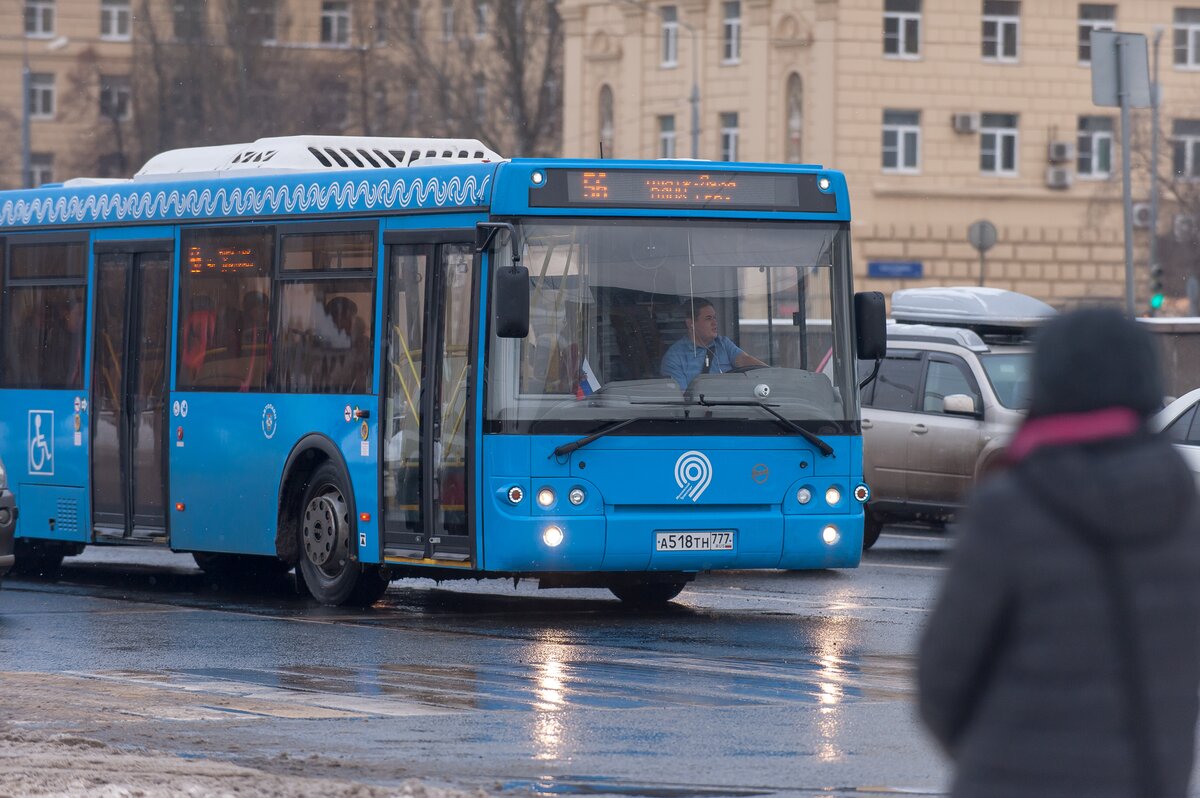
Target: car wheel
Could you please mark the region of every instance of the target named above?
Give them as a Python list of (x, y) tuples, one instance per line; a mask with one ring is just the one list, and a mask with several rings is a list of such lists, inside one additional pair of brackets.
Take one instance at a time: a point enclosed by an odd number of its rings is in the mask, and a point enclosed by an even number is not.
[(326, 462), (311, 475), (301, 506), (299, 522), (300, 549), (299, 570), (309, 591), (316, 600), (328, 606), (352, 605), (369, 606), (382, 597), (389, 583), (384, 571), (377, 565), (360, 563), (349, 556), (355, 529), (346, 497), (349, 493), (339, 469), (332, 463)]
[(880, 536), (883, 525), (883, 519), (879, 514), (875, 513), (868, 508), (864, 508), (863, 549), (868, 550), (876, 544)]

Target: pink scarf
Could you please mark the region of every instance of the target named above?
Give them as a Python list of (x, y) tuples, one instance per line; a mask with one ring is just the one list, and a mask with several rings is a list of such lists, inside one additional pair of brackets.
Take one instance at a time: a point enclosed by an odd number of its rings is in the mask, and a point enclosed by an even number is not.
[(1137, 413), (1127, 407), (1111, 407), (1089, 412), (1055, 415), (1029, 419), (1021, 426), (1008, 448), (1006, 458), (1009, 463), (1016, 463), (1043, 446), (1057, 446), (1100, 441), (1131, 435), (1139, 429), (1141, 421)]

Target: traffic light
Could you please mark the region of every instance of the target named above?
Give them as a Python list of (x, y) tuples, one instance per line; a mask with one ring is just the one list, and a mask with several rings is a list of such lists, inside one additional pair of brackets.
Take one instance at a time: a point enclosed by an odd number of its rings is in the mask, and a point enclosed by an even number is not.
[(1163, 271), (1161, 264), (1154, 263), (1150, 267), (1150, 298), (1149, 302), (1151, 311), (1156, 311), (1162, 307), (1164, 300)]

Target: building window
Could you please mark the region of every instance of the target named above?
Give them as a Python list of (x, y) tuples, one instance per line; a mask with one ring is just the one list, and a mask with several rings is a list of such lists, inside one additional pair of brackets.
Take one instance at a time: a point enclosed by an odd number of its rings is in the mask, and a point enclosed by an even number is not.
[(613, 92), (610, 86), (605, 85), (600, 88), (599, 99), (599, 127), (601, 154), (604, 157), (615, 157), (615, 135), (614, 102)]
[(803, 128), (804, 123), (803, 108), (803, 84), (800, 75), (792, 72), (788, 77), (786, 89), (786, 132), (785, 161), (792, 163), (802, 163)]
[(1174, 65), (1192, 68), (1200, 67), (1200, 8), (1176, 8), (1174, 12)]
[(1077, 173), (1081, 178), (1104, 179), (1110, 177), (1112, 170), (1113, 124), (1112, 117), (1096, 116), (1080, 116), (1078, 123), (1077, 152)]
[(106, 76), (102, 75), (100, 79), (100, 113), (103, 118), (123, 121), (131, 118), (132, 108), (132, 91), (130, 78), (126, 76)]
[(442, 16), (442, 40), (448, 42), (453, 39), (455, 18), (454, 0), (442, 0), (441, 8)]
[(661, 66), (670, 68), (678, 66), (678, 38), (679, 28), (677, 7), (672, 5), (661, 7)]
[(100, 35), (102, 39), (113, 41), (128, 41), (131, 37), (131, 9), (129, 0), (102, 0), (100, 14)]
[(275, 0), (243, 0), (241, 7), (243, 11), (243, 20), (246, 26), (246, 36), (247, 40), (260, 43), (274, 43), (276, 39), (276, 5)]
[(32, 153), (30, 161), (31, 181), (30, 185), (34, 187), (53, 182), (54, 181), (53, 168), (53, 154), (47, 153)]
[(720, 161), (738, 161), (739, 130), (738, 123), (738, 114), (734, 112), (720, 113), (720, 140), (721, 152)]
[(349, 5), (345, 0), (323, 0), (321, 15), (321, 44), (337, 46), (348, 46), (350, 41), (350, 29), (351, 21)]
[(915, 173), (919, 170), (920, 143), (920, 111), (884, 110), (883, 115), (882, 142), (882, 167), (884, 172)]
[(88, 247), (84, 242), (42, 243), (26, 243), (10, 239), (5, 308), (6, 314), (0, 333), (2, 388), (80, 388), (83, 384)]
[(1080, 64), (1089, 64), (1091, 60), (1090, 39), (1092, 31), (1115, 31), (1116, 6), (1107, 4), (1080, 4), (1079, 9), (1078, 34), (1078, 56)]
[(55, 5), (54, 0), (26, 0), (24, 9), (25, 35), (32, 38), (44, 38), (53, 36), (55, 31)]
[(677, 139), (674, 115), (660, 115), (658, 119), (659, 158), (675, 158)]
[(723, 5), (723, 63), (731, 64), (740, 62), (741, 26), (741, 5), (740, 0), (727, 0)]
[(883, 51), (886, 56), (902, 58), (917, 58), (920, 52), (921, 0), (885, 0), (884, 15)]
[(203, 0), (174, 0), (173, 9), (173, 27), (175, 38), (182, 41), (197, 41), (202, 38), (206, 16), (206, 6)]
[(1200, 178), (1200, 119), (1181, 119), (1173, 121), (1173, 168), (1176, 178), (1190, 180)]
[(55, 115), (55, 78), (53, 74), (45, 73), (32, 73), (30, 77), (28, 103), (29, 116), (33, 119), (53, 119)]
[(490, 9), (488, 3), (483, 0), (477, 0), (475, 4), (475, 12), (476, 28), (475, 35), (477, 39), (483, 39), (487, 34)]
[(1018, 114), (983, 113), (981, 121), (980, 138), (980, 166), (982, 174), (1015, 176), (1017, 172), (1017, 133)]
[(1020, 2), (1016, 0), (984, 0), (983, 5), (982, 38), (982, 54), (984, 59), (990, 61), (1013, 62), (1019, 58)]

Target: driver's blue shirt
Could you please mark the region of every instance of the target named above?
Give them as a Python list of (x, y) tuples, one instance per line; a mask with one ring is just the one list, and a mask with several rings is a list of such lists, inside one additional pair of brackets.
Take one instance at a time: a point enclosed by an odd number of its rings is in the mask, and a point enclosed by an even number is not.
[(685, 390), (692, 380), (704, 370), (706, 354), (711, 354), (711, 361), (708, 373), (723, 373), (734, 370), (737, 357), (744, 352), (726, 336), (717, 336), (707, 348), (697, 344), (689, 337), (685, 336), (674, 343), (663, 356), (660, 369), (663, 376), (672, 377)]

